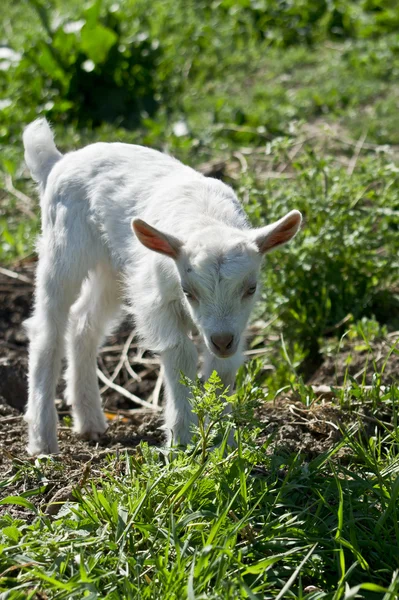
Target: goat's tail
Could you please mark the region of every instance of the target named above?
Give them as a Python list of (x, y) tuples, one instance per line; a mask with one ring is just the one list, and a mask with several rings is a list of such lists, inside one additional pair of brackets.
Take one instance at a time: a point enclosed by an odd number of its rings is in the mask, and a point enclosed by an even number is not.
[(53, 134), (49, 125), (45, 118), (40, 118), (28, 125), (24, 131), (23, 136), (23, 140), (25, 151), (25, 160), (33, 179), (37, 182), (44, 188), (46, 184), (48, 176), (54, 165), (63, 156), (56, 147)]

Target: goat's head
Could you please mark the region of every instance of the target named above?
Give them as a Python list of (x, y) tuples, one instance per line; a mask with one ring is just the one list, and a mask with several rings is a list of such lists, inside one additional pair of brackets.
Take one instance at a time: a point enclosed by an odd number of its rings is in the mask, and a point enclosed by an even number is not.
[(260, 229), (236, 229), (220, 224), (208, 226), (189, 235), (183, 240), (154, 228), (140, 219), (133, 219), (132, 224), (133, 230), (140, 242), (149, 249), (167, 256), (175, 261), (180, 280), (182, 300), (193, 321), (202, 335), (209, 350), (219, 358), (226, 358), (234, 355), (240, 345), (240, 341), (247, 323), (259, 289), (258, 279), (263, 256), (272, 249), (287, 242), (294, 237), (300, 227), (302, 218), (300, 213), (294, 210), (278, 221)]

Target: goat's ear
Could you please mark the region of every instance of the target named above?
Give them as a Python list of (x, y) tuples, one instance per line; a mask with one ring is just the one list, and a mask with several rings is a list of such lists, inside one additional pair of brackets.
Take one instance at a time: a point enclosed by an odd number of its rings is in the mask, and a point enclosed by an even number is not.
[(255, 231), (255, 241), (258, 247), (259, 251), (263, 254), (268, 252), (274, 248), (286, 243), (294, 237), (300, 228), (302, 221), (302, 216), (300, 212), (296, 210), (293, 210), (279, 220), (273, 223)]
[(173, 236), (162, 232), (140, 219), (136, 218), (131, 222), (132, 229), (140, 242), (149, 249), (168, 256), (176, 260), (178, 258), (182, 244), (182, 242)]

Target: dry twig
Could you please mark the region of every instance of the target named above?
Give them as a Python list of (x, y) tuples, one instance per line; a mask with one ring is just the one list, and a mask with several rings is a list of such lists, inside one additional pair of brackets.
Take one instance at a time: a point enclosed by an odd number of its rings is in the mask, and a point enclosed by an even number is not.
[[(316, 385), (312, 385), (311, 388), (315, 394), (331, 394), (332, 396), (336, 396), (336, 392), (339, 391), (349, 389), (349, 386), (340, 386)], [(366, 392), (375, 389), (375, 386), (370, 385), (366, 385), (361, 387), (362, 390)], [(387, 389), (387, 386), (379, 386), (380, 391), (384, 393)]]
[(33, 285), (33, 281), (24, 275), (18, 273), (10, 270), (3, 267), (0, 267), (0, 273), (4, 275), (13, 279), (16, 279), (28, 284)]
[[(125, 343), (123, 347), (121, 355), (117, 365), (109, 379), (110, 382), (114, 382), (117, 376), (128, 359), (127, 358), (131, 343), (135, 334), (135, 330), (132, 330)], [(129, 372), (136, 381), (141, 381), (141, 378), (131, 369)], [(101, 389), (101, 393), (104, 393), (109, 387), (108, 383)]]
[(13, 184), (11, 175), (5, 173), (5, 182), (6, 190), (15, 197), (18, 201), (18, 208), (28, 216), (33, 219), (37, 217), (30, 207), (34, 205), (32, 199), (28, 196), (15, 188)]
[(356, 166), (357, 162), (358, 159), (361, 152), (367, 136), (367, 131), (365, 131), (356, 144), (353, 155), (351, 159), (347, 168), (347, 173), (350, 177), (352, 175)]
[(20, 420), (23, 418), (23, 415), (19, 415), (17, 416), (1, 418), (0, 420), (0, 424), (5, 424)]
[(157, 407), (158, 407), (160, 394), (162, 387), (164, 371), (162, 364), (161, 366), (157, 380), (155, 387), (150, 397), (153, 405)]
[(159, 408), (154, 406), (148, 402), (131, 393), (124, 388), (116, 384), (106, 377), (100, 369), (97, 369), (97, 374), (98, 378), (110, 388), (116, 391), (133, 402), (145, 407), (152, 409), (154, 411), (160, 410)]

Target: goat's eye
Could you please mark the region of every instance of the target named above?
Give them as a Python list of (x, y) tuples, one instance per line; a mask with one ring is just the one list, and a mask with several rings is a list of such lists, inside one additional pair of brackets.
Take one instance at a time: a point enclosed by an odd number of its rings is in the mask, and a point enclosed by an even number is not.
[(245, 295), (250, 296), (250, 295), (254, 295), (256, 291), (257, 287), (257, 285), (255, 284), (248, 288)]
[(195, 297), (187, 290), (183, 288), (183, 292), (187, 299), (190, 300), (195, 300)]

